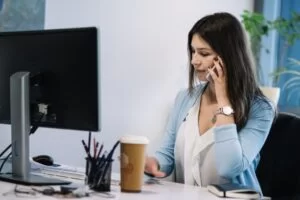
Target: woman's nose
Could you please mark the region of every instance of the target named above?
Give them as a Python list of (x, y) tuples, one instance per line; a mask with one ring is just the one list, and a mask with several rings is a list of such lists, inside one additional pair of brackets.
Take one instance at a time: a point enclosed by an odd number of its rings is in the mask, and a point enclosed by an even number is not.
[(198, 54), (193, 54), (191, 62), (193, 65), (198, 64), (198, 66), (201, 62), (200, 56), (196, 55)]

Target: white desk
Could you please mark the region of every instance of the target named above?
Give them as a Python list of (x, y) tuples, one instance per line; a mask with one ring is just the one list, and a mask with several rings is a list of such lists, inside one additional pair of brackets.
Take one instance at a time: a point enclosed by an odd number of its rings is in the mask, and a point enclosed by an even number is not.
[[(169, 182), (164, 181), (160, 181), (160, 184), (144, 184), (142, 193), (121, 193), (119, 186), (112, 185), (111, 189), (111, 193), (115, 197), (109, 199), (127, 200), (182, 200), (186, 199), (193, 200), (209, 200), (222, 199), (215, 196), (210, 193), (204, 188), (197, 187), (180, 184)], [(26, 198), (22, 197), (17, 197), (14, 193), (15, 184), (8, 183), (4, 182), (0, 182), (0, 200), (29, 199), (41, 199), (45, 200), (50, 199), (48, 200), (59, 199), (49, 196), (39, 195), (36, 197)], [(80, 198), (83, 199), (108, 199), (107, 197), (100, 196), (96, 194), (92, 194), (90, 197)], [(7, 195), (3, 196), (4, 192)]]
[[(120, 188), (117, 181), (112, 181), (111, 190), (110, 194), (114, 197), (109, 199), (126, 200), (183, 200), (187, 199), (190, 200), (208, 200), (225, 199), (223, 198), (219, 198), (212, 194), (208, 192), (206, 188), (203, 188), (170, 182), (160, 180), (158, 183), (149, 184), (145, 183), (141, 193), (124, 193), (120, 192)], [(24, 198), (24, 195), (17, 197), (14, 191), (16, 184), (5, 182), (0, 181), (0, 200), (31, 199), (41, 199), (45, 200), (64, 199), (71, 199), (69, 198), (55, 198), (51, 196), (41, 195), (43, 194), (36, 193), (36, 197), (27, 195), (28, 198)], [(104, 194), (98, 193), (94, 193), (89, 196), (81, 199), (108, 199), (109, 196)], [(116, 173), (112, 173), (112, 180), (120, 180), (120, 174)], [(66, 178), (62, 178), (72, 181), (71, 182), (83, 183), (83, 180), (78, 180)], [(54, 175), (50, 175), (42, 174), (36, 173), (45, 177), (59, 178)], [(27, 187), (27, 191), (34, 191), (28, 186), (17, 185), (21, 188)], [(58, 186), (54, 186), (55, 189), (59, 190)], [(39, 168), (36, 164), (34, 168)], [(84, 175), (84, 170), (80, 171)]]

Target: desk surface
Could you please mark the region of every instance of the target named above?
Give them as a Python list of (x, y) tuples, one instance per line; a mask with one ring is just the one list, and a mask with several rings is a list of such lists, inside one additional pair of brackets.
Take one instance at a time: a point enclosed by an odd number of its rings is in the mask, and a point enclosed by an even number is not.
[[(106, 199), (131, 200), (166, 200), (164, 199), (181, 200), (185, 199), (194, 200), (211, 200), (220, 199), (207, 191), (207, 189), (193, 186), (191, 186), (163, 181), (158, 182), (160, 183), (150, 184), (145, 184), (141, 193), (124, 193), (120, 192), (120, 188), (116, 185), (112, 185), (110, 194), (112, 195), (110, 197), (104, 194), (98, 193), (93, 194), (89, 197), (81, 198), (82, 199)], [(9, 199), (11, 200), (16, 199), (20, 199), (20, 197), (16, 196), (14, 192), (15, 184), (4, 182), (0, 182), (0, 199)], [(51, 199), (57, 199), (53, 197), (40, 195), (33, 198), (32, 196), (27, 198), (22, 197), (21, 199), (44, 199), (42, 200)]]

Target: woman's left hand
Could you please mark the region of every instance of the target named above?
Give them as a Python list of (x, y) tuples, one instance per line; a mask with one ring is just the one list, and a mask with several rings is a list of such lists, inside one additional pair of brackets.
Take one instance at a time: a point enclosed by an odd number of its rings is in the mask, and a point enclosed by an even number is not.
[(213, 61), (214, 63), (215, 68), (216, 72), (212, 69), (208, 69), (214, 84), (216, 97), (219, 107), (226, 106), (230, 104), (230, 102), (228, 98), (227, 87), (226, 75), (225, 75), (223, 67), (224, 67), (223, 63), (220, 57), (218, 55), (218, 59)]

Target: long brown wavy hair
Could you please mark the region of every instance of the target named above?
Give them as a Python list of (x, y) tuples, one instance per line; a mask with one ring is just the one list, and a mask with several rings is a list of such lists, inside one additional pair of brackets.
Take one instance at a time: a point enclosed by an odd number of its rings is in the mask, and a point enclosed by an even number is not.
[[(222, 12), (223, 13), (215, 13), (204, 17), (197, 21), (188, 34), (188, 47), (189, 59), (191, 62), (192, 49), (191, 44), (192, 38), (195, 34), (199, 36), (208, 43), (213, 50), (220, 56), (225, 66), (225, 76), (226, 74), (228, 96), (231, 104), (235, 111), (234, 116), (238, 129), (241, 129), (246, 124), (253, 98), (259, 96), (264, 97), (257, 83), (253, 68), (252, 55), (250, 51), (242, 25), (237, 18), (230, 14)], [(189, 66), (189, 90), (191, 94), (194, 88), (195, 70), (190, 61)]]

